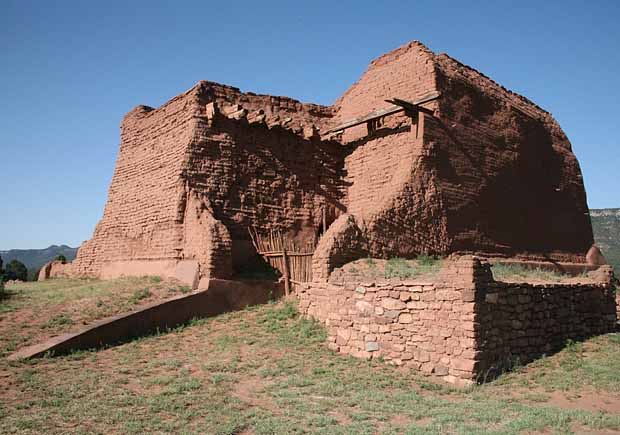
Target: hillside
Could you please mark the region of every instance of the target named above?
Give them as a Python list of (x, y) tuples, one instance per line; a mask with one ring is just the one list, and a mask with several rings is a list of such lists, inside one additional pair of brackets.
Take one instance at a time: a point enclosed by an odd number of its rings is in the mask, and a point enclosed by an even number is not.
[(0, 251), (0, 254), (5, 264), (13, 260), (17, 260), (21, 262), (29, 269), (35, 269), (39, 268), (59, 255), (64, 255), (69, 262), (74, 259), (77, 252), (77, 248), (72, 248), (65, 245), (52, 245), (44, 249), (29, 249), (25, 250), (21, 249), (16, 249), (5, 251)]
[(615, 268), (617, 273), (620, 274), (620, 208), (612, 208), (608, 209), (592, 209), (590, 212), (595, 241), (600, 248), (607, 259)]

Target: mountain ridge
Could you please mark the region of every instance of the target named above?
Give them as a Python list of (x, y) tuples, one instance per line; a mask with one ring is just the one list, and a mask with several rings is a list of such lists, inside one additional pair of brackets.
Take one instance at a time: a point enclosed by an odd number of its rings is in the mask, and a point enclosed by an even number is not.
[(50, 245), (49, 247), (41, 249), (15, 249), (0, 251), (0, 256), (5, 264), (6, 264), (13, 260), (17, 260), (21, 262), (29, 269), (38, 269), (46, 263), (54, 259), (59, 255), (64, 255), (68, 261), (72, 261), (76, 256), (78, 248), (73, 248), (63, 244), (59, 245)]
[(607, 260), (615, 269), (616, 275), (620, 277), (620, 208), (606, 208), (604, 209), (591, 209), (590, 214), (595, 241), (596, 245), (600, 248)]

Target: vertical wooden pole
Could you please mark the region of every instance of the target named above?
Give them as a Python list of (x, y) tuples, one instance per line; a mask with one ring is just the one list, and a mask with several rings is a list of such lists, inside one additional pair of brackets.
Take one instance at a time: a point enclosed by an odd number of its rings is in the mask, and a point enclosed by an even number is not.
[(283, 270), (284, 274), (285, 294), (287, 296), (289, 296), (290, 292), (290, 280), (289, 273), (288, 258), (287, 254), (286, 247), (284, 247), (282, 252), (283, 254)]

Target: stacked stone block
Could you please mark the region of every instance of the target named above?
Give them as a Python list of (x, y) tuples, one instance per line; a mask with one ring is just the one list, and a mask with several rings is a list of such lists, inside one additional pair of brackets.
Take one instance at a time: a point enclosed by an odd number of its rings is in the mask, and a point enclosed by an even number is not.
[(317, 281), (303, 285), (299, 292), (300, 308), (303, 313), (324, 323), (329, 331), (328, 346), (335, 351), (363, 358), (380, 358), (397, 365), (402, 365), (439, 377), (448, 382), (459, 385), (485, 381), (510, 368), (515, 362), (526, 363), (542, 355), (558, 350), (567, 339), (578, 340), (593, 335), (614, 331), (616, 321), (614, 293), (611, 281), (584, 285), (554, 285), (512, 284), (493, 282), (488, 265), (471, 256), (449, 258), (439, 274), (431, 283), (412, 280), (370, 280), (359, 282)]

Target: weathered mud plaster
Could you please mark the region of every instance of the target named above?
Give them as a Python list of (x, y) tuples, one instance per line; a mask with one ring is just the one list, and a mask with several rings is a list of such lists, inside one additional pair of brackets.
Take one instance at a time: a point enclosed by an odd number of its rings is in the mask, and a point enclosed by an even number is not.
[[(202, 283), (213, 277), (228, 278), (257, 259), (246, 231), (251, 225), (261, 231), (278, 229), (301, 242), (312, 239), (321, 231), (324, 209), (328, 227), (346, 213), (354, 219), (365, 255), (383, 257), (469, 252), (537, 260), (561, 260), (584, 264), (593, 240), (581, 171), (565, 134), (549, 112), (444, 54), (436, 54), (414, 41), (372, 61), (365, 74), (330, 107), (302, 103), (289, 98), (245, 93), (233, 87), (204, 81), (158, 108), (138, 106), (126, 115), (121, 126), (121, 144), (103, 216), (90, 240), (82, 245), (72, 265), (54, 268), (47, 275), (63, 274), (105, 276), (152, 273), (174, 276), (181, 263), (185, 280)], [(441, 96), (422, 105), (422, 112), (401, 112), (377, 120), (371, 131), (364, 124), (328, 136), (325, 132), (346, 121), (389, 106), (388, 98), (415, 101), (432, 92)], [(188, 270), (186, 261), (197, 261), (197, 280)]]

